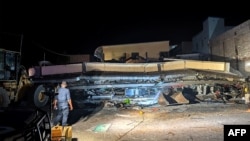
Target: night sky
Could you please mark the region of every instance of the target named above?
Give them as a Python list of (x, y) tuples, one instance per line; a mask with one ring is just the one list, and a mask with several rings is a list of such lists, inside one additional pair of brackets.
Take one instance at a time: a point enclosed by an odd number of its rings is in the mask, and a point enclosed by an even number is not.
[(93, 54), (95, 49), (99, 46), (106, 45), (155, 41), (169, 40), (171, 45), (184, 41), (191, 41), (193, 36), (199, 33), (202, 29), (202, 23), (208, 16), (225, 18), (225, 25), (234, 26), (250, 19), (250, 15), (247, 10), (217, 9), (213, 8), (208, 10), (203, 8), (195, 9), (191, 7), (184, 9), (175, 5), (147, 4), (146, 6), (138, 4), (124, 4), (120, 3), (116, 5), (113, 4), (106, 6), (102, 3), (93, 4), (81, 3), (58, 2), (44, 3), (10, 3), (6, 4), (1, 2), (1, 26), (0, 30), (1, 48), (10, 48), (15, 47), (19, 50), (21, 35), (23, 35), (23, 40), (22, 49), (25, 51), (33, 51), (31, 55), (36, 56), (40, 49), (45, 50), (59, 54)]

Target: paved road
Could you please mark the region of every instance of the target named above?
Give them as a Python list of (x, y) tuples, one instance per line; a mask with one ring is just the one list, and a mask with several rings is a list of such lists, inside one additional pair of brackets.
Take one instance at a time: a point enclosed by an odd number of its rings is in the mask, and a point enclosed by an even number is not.
[[(114, 141), (153, 141), (203, 141), (224, 141), (223, 131), (226, 124), (239, 124), (250, 125), (250, 114), (248, 111), (248, 106), (244, 104), (235, 104), (213, 103), (197, 103), (195, 104), (168, 106), (156, 106), (139, 109), (119, 109), (112, 107), (103, 107), (100, 111), (93, 113), (91, 117), (83, 118), (72, 125), (73, 129), (73, 137), (81, 141), (107, 141), (105, 140)], [(102, 131), (96, 131), (97, 127), (101, 127)]]
[[(141, 109), (138, 107), (133, 107), (125, 109), (107, 106), (108, 105), (86, 103), (86, 102), (80, 93), (72, 96), (73, 100), (74, 110), (70, 112), (69, 119), (69, 124), (71, 124), (73, 128), (73, 137), (79, 141), (107, 141), (105, 140), (114, 141), (123, 141), (128, 140), (135, 141), (139, 140), (154, 141), (160, 141), (164, 140), (173, 141), (177, 140), (184, 141), (189, 140), (218, 141), (223, 140), (223, 124), (250, 124), (250, 113), (246, 112), (249, 107), (245, 104), (240, 104), (230, 103), (226, 104), (222, 103), (199, 103), (183, 105), (165, 106), (154, 105), (154, 106)], [(24, 107), (16, 108), (11, 112), (2, 112), (0, 109), (0, 125), (12, 125), (15, 129), (22, 130), (23, 125), (27, 123), (24, 122), (34, 110), (35, 109)], [(102, 125), (109, 126), (105, 132), (94, 132), (95, 127)], [(48, 105), (42, 110), (50, 113), (50, 105)]]

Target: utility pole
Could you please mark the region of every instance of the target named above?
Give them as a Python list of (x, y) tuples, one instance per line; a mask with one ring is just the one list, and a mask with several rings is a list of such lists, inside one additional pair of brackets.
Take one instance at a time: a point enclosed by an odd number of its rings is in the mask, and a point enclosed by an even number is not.
[(23, 34), (22, 32), (20, 39), (20, 63), (21, 61), (22, 56), (22, 52), (23, 40)]

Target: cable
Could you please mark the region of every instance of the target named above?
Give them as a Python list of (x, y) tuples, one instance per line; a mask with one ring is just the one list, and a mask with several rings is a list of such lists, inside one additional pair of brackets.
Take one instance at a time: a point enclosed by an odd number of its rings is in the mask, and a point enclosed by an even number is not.
[(59, 55), (62, 56), (69, 57), (72, 55), (67, 55), (56, 52), (52, 50), (46, 48), (40, 44), (36, 43), (38, 42), (32, 41), (32, 43), (39, 47), (40, 48), (41, 48), (47, 51), (48, 52), (52, 53), (53, 54)]

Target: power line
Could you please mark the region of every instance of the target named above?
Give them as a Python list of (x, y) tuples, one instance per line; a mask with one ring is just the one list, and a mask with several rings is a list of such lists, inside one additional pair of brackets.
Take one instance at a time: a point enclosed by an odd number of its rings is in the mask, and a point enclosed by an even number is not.
[(34, 41), (31, 42), (40, 48), (44, 49), (45, 50), (50, 53), (57, 55), (66, 57), (70, 57), (70, 55), (68, 55), (62, 54), (52, 50), (48, 49), (40, 44)]

